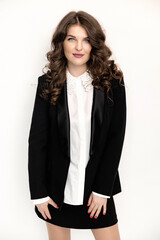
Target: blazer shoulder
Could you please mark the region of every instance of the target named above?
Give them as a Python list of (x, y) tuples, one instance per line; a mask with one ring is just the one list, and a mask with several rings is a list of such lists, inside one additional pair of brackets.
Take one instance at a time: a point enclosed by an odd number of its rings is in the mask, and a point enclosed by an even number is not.
[(49, 101), (50, 93), (47, 97), (46, 94), (44, 99), (44, 89), (48, 89), (49, 88), (46, 74), (43, 74), (39, 76), (38, 79), (37, 89), (37, 93), (42, 100), (43, 98), (43, 100), (48, 102)]
[(49, 85), (49, 82), (47, 80), (47, 75), (45, 74), (43, 74), (39, 76), (38, 79), (38, 85), (41, 90), (45, 88), (46, 89), (48, 89)]
[(45, 83), (47, 78), (46, 75), (47, 74), (43, 74), (39, 76), (38, 79), (38, 83)]
[(125, 87), (124, 78), (123, 75), (121, 81), (118, 79), (112, 78), (111, 83), (111, 88), (112, 94), (111, 94), (113, 98), (113, 100), (117, 100), (121, 99), (125, 97), (125, 90), (126, 92)]
[[(113, 78), (112, 79), (110, 82), (111, 82), (111, 85), (112, 89), (120, 88), (125, 86), (124, 79), (123, 75), (121, 81), (119, 79)], [(122, 85), (123, 85), (123, 86), (122, 87)]]
[(118, 95), (123, 92), (125, 92), (125, 88), (124, 77), (122, 76), (121, 80), (113, 78), (112, 77), (111, 84), (111, 88), (113, 92), (113, 95), (117, 95), (118, 93)]

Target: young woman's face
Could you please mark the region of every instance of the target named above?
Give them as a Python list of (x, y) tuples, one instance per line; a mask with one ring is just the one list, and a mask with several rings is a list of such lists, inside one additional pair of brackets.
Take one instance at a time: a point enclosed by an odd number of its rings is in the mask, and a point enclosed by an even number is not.
[[(92, 47), (89, 41), (86, 30), (82, 27), (78, 25), (72, 25), (68, 30), (67, 35), (63, 43), (64, 53), (68, 61), (68, 65), (72, 66), (81, 66), (86, 65), (86, 64), (90, 57), (90, 54)], [(73, 54), (82, 54), (82, 56), (81, 57), (76, 55)]]

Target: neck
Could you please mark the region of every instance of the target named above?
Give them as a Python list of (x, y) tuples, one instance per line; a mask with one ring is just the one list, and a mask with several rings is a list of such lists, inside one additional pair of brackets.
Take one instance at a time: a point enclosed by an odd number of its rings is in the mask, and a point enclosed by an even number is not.
[(87, 69), (86, 65), (84, 66), (75, 66), (77, 67), (73, 66), (75, 67), (69, 66), (67, 66), (68, 71), (69, 71), (72, 76), (77, 77), (83, 74)]

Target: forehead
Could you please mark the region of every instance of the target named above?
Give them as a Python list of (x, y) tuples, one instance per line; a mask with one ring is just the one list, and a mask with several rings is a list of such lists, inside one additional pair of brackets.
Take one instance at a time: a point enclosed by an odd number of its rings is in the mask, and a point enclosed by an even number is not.
[(71, 35), (77, 37), (88, 37), (88, 35), (86, 31), (82, 26), (76, 25), (71, 25), (73, 26), (69, 27), (67, 34), (67, 35)]

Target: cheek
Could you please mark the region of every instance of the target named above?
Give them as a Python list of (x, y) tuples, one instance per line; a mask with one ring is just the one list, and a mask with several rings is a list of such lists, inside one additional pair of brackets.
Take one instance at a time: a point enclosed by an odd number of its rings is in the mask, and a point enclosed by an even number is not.
[(90, 52), (92, 48), (92, 46), (88, 44), (87, 44), (83, 47), (85, 47), (85, 50), (87, 53), (91, 53)]
[(71, 51), (71, 47), (70, 44), (64, 43), (63, 46), (65, 52), (67, 52)]
[(91, 47), (87, 47), (86, 49), (86, 53), (89, 55), (90, 55), (92, 47), (91, 49)]

